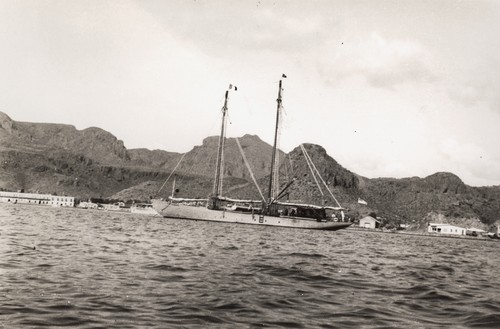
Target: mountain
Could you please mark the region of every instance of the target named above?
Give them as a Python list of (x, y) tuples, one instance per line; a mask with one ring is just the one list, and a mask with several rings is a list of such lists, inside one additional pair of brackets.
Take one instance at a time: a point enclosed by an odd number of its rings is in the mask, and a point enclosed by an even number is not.
[[(182, 154), (156, 150), (152, 151), (146, 149), (130, 150), (132, 162), (144, 165), (149, 164), (170, 171), (177, 167), (175, 174), (177, 181), (178, 197), (185, 197), (204, 198), (211, 193), (213, 186), (213, 179), (215, 171), (219, 137), (213, 136), (204, 139), (201, 145), (196, 146), (189, 152)], [(225, 142), (224, 159), (224, 191), (231, 194), (236, 190), (242, 190), (236, 195), (243, 198), (253, 198), (258, 197), (257, 190), (250, 186), (251, 178), (237, 145), (236, 138), (227, 138)], [(248, 134), (238, 139), (247, 159), (249, 165), (257, 179), (266, 177), (270, 170), (272, 147), (257, 136)], [(160, 197), (167, 197), (171, 194), (172, 178), (165, 188), (156, 182), (148, 182), (146, 186), (140, 186), (115, 194), (113, 198), (122, 198), (133, 195), (135, 189), (140, 196), (149, 195), (154, 195), (161, 189)], [(279, 156), (284, 157), (284, 153), (279, 151)], [(178, 163), (183, 156), (183, 161)]]
[[(132, 198), (144, 198), (156, 195), (160, 187), (155, 181), (163, 182), (177, 165), (182, 156), (184, 160), (175, 172), (192, 191), (199, 191), (200, 197), (206, 197), (211, 190), (211, 183), (215, 170), (215, 155), (217, 151), (218, 137), (207, 137), (203, 143), (185, 154), (159, 150), (137, 149), (127, 150), (122, 142), (111, 134), (99, 128), (88, 128), (80, 131), (71, 125), (46, 123), (31, 123), (14, 121), (6, 114), (0, 111), (0, 189), (15, 190), (72, 195), (80, 198), (97, 197), (110, 197), (117, 193)], [(271, 146), (264, 142), (257, 136), (246, 135), (238, 139), (257, 177), (262, 177), (269, 169)], [(228, 177), (225, 181), (225, 187), (240, 186), (247, 181), (249, 175), (234, 138), (228, 138), (226, 142), (224, 174)], [(140, 193), (134, 196), (134, 186), (145, 186)], [(126, 189), (128, 193), (118, 193)], [(182, 192), (188, 191), (183, 187)]]
[[(184, 154), (159, 150), (135, 149), (128, 150), (121, 141), (111, 134), (99, 128), (76, 129), (73, 125), (19, 122), (0, 112), (0, 189), (72, 195), (82, 199), (92, 197), (145, 201), (154, 196), (166, 197), (172, 193), (173, 176), (164, 184), (176, 166), (176, 196), (203, 198), (211, 193), (219, 137), (208, 137), (190, 151)], [(343, 167), (336, 161), (320, 145), (302, 144), (328, 188), (313, 176), (299, 146), (287, 154), (278, 152), (281, 161), (280, 174), (281, 189), (293, 180), (283, 198), (292, 201), (317, 204), (323, 201), (328, 205), (336, 205), (336, 201), (330, 196), (329, 189), (341, 205), (350, 209), (348, 215), (356, 219), (369, 214), (381, 216), (385, 225), (394, 227), (401, 223), (409, 224), (416, 229), (425, 230), (427, 223), (443, 221), (465, 226), (480, 226), (484, 228), (500, 219), (500, 186), (486, 187), (472, 187), (465, 184), (455, 174), (440, 172), (424, 178), (414, 177), (397, 179), (393, 178), (365, 178)], [(262, 199), (251, 178), (241, 155), (235, 138), (227, 138), (224, 154), (224, 190), (226, 194), (238, 198)], [(267, 197), (272, 147), (254, 135), (244, 135), (239, 141), (263, 195)], [(368, 205), (358, 204), (358, 197), (366, 201)], [(317, 180), (322, 190), (317, 189)]]
[(65, 152), (80, 155), (88, 158), (97, 159), (104, 164), (111, 164), (124, 163), (131, 159), (123, 143), (110, 133), (102, 129), (93, 127), (82, 130), (77, 130), (73, 125), (45, 123), (38, 123), (20, 122), (14, 121), (4, 113), (0, 111), (0, 137), (2, 141), (0, 145), (0, 150), (13, 150), (24, 151), (32, 153), (38, 153)]
[[(195, 172), (203, 176), (213, 177), (215, 172), (216, 160), (216, 156), (218, 148), (218, 143), (219, 137), (213, 136), (204, 139), (202, 145), (196, 146), (190, 151), (186, 155), (182, 164), (178, 169), (182, 172)], [(257, 135), (246, 135), (239, 138), (240, 144), (254, 174), (258, 178), (263, 177), (269, 173), (271, 160), (272, 146), (264, 142)], [(236, 142), (236, 138), (229, 138), (225, 141), (224, 158), (224, 175), (230, 177), (234, 177), (246, 179), (250, 179), (249, 174)], [(280, 155), (283, 157), (284, 153), (280, 151)]]
[(133, 149), (128, 150), (129, 157), (133, 165), (140, 166), (144, 166), (148, 167), (151, 166), (157, 168), (174, 168), (181, 158), (183, 154), (173, 152), (169, 152), (161, 150), (151, 150), (143, 148)]
[(166, 173), (162, 172), (156, 168), (135, 166), (123, 142), (108, 132), (99, 128), (89, 128), (82, 130), (77, 130), (74, 126), (61, 124), (17, 122), (13, 120), (4, 113), (0, 112), (0, 188), (8, 190), (21, 190), (44, 193), (53, 193), (71, 195), (82, 198), (87, 198), (92, 196), (105, 197), (146, 180), (166, 177)]

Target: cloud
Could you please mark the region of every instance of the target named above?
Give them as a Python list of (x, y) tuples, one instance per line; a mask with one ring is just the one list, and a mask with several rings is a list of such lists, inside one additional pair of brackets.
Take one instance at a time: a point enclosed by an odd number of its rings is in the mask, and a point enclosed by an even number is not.
[(288, 54), (300, 52), (322, 42), (326, 35), (324, 26), (326, 17), (314, 6), (305, 6), (292, 2), (275, 3), (239, 2), (231, 5), (214, 2), (207, 4), (180, 2), (161, 2), (141, 3), (141, 7), (148, 11), (153, 15), (161, 18), (161, 23), (166, 29), (179, 36), (187, 43), (192, 44), (211, 56), (225, 58), (237, 56), (254, 56), (258, 54), (280, 53), (287, 52)]
[[(151, 14), (142, 10), (133, 2), (96, 2), (89, 4), (58, 2), (51, 6), (35, 3), (32, 8), (27, 6), (16, 16), (9, 21), (0, 21), (0, 40), (4, 37), (10, 42), (0, 44), (0, 72), (0, 89), (10, 91), (0, 95), (0, 104), (15, 120), (72, 123), (80, 129), (90, 126), (98, 126), (111, 132), (125, 141), (127, 147), (165, 147), (165, 141), (178, 140), (173, 150), (186, 150), (207, 135), (200, 129), (211, 117), (205, 107), (217, 109), (221, 106), (217, 98), (213, 101), (211, 86), (219, 86), (221, 79), (214, 74), (215, 69), (209, 64), (207, 57), (190, 47), (163, 28)], [(179, 139), (179, 130), (176, 126), (190, 126), (193, 132), (190, 139)], [(140, 126), (141, 132), (131, 133), (130, 127)], [(205, 77), (212, 77), (209, 85), (205, 83)], [(219, 95), (227, 85), (225, 81)], [(195, 89), (197, 97), (193, 97)], [(193, 120), (194, 114), (198, 120)]]
[(464, 63), (463, 67), (453, 67), (447, 74), (448, 81), (447, 88), (449, 96), (452, 100), (459, 104), (469, 108), (479, 106), (484, 106), (493, 111), (500, 112), (500, 60), (490, 58), (484, 60), (479, 63)]
[[(71, 1), (26, 1), (0, 4), (0, 91), (0, 105), (15, 120), (71, 123), (82, 129), (92, 124), (110, 131), (126, 142), (127, 147), (148, 147), (184, 152), (207, 136), (218, 132), (218, 113), (223, 101), (223, 92), (229, 83), (238, 84), (238, 90), (230, 100), (231, 136), (253, 133), (272, 143), (277, 79), (286, 72), (285, 103), (292, 135), (282, 139), (288, 151), (299, 143), (311, 141), (322, 145), (346, 167), (369, 177), (427, 175), (442, 170), (454, 172), (469, 184), (480, 181), (498, 182), (499, 154), (496, 138), (500, 124), (500, 71), (497, 15), (485, 16), (485, 9), (471, 16), (473, 4), (456, 14), (449, 5), (397, 3), (389, 5), (373, 1), (359, 7), (349, 2), (316, 1), (306, 4), (302, 1), (257, 2), (197, 1)], [(459, 158), (463, 143), (469, 156)], [(477, 157), (478, 146), (485, 151), (482, 159)], [(442, 142), (448, 138), (456, 142)]]
[(496, 153), (487, 150), (473, 142), (461, 142), (452, 138), (447, 138), (439, 143), (439, 156), (441, 157), (443, 164), (448, 170), (457, 174), (467, 183), (477, 186), (486, 185), (490, 185), (497, 180), (500, 175), (500, 169), (498, 166), (500, 159)]
[(436, 79), (430, 66), (432, 59), (430, 52), (417, 42), (408, 40), (387, 40), (375, 32), (366, 37), (355, 41), (344, 42), (339, 45), (330, 44), (326, 52), (328, 57), (322, 57), (318, 65), (320, 72), (325, 80), (332, 82), (357, 77), (363, 77), (369, 85), (379, 88), (387, 88), (391, 89), (400, 84), (429, 82)]

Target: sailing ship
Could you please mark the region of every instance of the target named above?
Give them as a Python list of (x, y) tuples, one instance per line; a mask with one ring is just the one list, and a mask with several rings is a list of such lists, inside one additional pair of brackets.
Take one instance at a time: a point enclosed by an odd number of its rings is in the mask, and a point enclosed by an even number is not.
[[(228, 100), (229, 90), (226, 90), (222, 114), (222, 121), (219, 139), (213, 193), (206, 199), (176, 198), (174, 194), (175, 188), (175, 180), (172, 195), (166, 200), (156, 198), (152, 200), (153, 207), (162, 217), (173, 218), (258, 225), (321, 230), (337, 230), (349, 227), (352, 223), (344, 220), (343, 209), (337, 201), (338, 206), (331, 206), (286, 202), (279, 201), (293, 182), (289, 182), (279, 193), (279, 183), (278, 179), (279, 159), (277, 152), (278, 133), (282, 103), (282, 80), (280, 80), (278, 93), (275, 132), (269, 183), (269, 194), (267, 199), (264, 198), (254, 178), (254, 182), (263, 200), (246, 200), (234, 199), (223, 196), (222, 192), (223, 174), (223, 159), (228, 106)], [(253, 175), (242, 151), (243, 157), (252, 177)], [(340, 219), (335, 215), (340, 212)]]

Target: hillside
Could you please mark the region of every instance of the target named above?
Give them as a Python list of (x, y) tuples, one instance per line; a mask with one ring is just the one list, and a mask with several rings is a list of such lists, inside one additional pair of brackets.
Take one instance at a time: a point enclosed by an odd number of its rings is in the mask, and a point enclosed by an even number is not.
[[(149, 182), (153, 182), (148, 186), (156, 186), (155, 181), (163, 182), (178, 163), (183, 154), (159, 150), (137, 149), (127, 150), (122, 142), (111, 134), (99, 128), (91, 128), (79, 130), (70, 125), (45, 123), (32, 123), (13, 121), (6, 113), (0, 112), (0, 188), (8, 190), (21, 190), (44, 193), (53, 193), (71, 195), (85, 199), (89, 197), (110, 197), (124, 190), (129, 190), (125, 195), (135, 199), (153, 196), (158, 192), (152, 188), (134, 195), (134, 185), (139, 187)], [(184, 160), (175, 173), (194, 191), (198, 191), (204, 198), (211, 190), (211, 182), (215, 169), (215, 155), (217, 148), (218, 137), (207, 137), (203, 142), (184, 155)], [(240, 138), (240, 142), (257, 177), (261, 177), (268, 171), (271, 154), (271, 146), (264, 142), (257, 136), (246, 135)], [(226, 179), (225, 186), (230, 189), (232, 185), (239, 186), (247, 182), (248, 174), (234, 138), (230, 138), (226, 141), (224, 174), (232, 179)]]
[(133, 149), (127, 150), (132, 164), (136, 166), (150, 167), (159, 168), (174, 168), (182, 156), (182, 154), (173, 152), (169, 152), (161, 150), (150, 150), (143, 148), (138, 149)]
[(61, 124), (20, 122), (14, 121), (4, 113), (0, 111), (0, 137), (2, 141), (0, 145), (0, 150), (7, 150), (22, 151), (30, 153), (45, 153), (64, 152), (83, 156), (87, 158), (99, 160), (100, 163), (107, 164), (121, 164), (126, 162), (131, 159), (122, 141), (118, 140), (116, 137), (102, 129), (93, 127), (82, 130), (77, 130), (74, 126)]
[[(211, 193), (218, 137), (208, 137), (186, 154), (158, 150), (136, 149), (127, 150), (122, 142), (111, 134), (99, 128), (89, 128), (78, 131), (74, 126), (60, 124), (16, 122), (0, 111), (0, 189), (72, 195), (84, 199), (90, 197), (145, 200), (157, 195), (165, 197), (171, 194), (173, 177), (162, 187), (165, 180), (182, 157), (185, 157), (175, 173), (179, 196), (204, 198)], [(392, 178), (378, 178), (370, 179), (356, 174), (341, 166), (320, 145), (304, 144), (306, 150), (328, 186), (341, 205), (350, 209), (349, 215), (355, 219), (373, 212), (384, 218), (384, 225), (395, 226), (400, 223), (410, 224), (416, 229), (424, 230), (429, 221), (445, 221), (450, 223), (488, 226), (500, 219), (500, 187), (471, 187), (463, 183), (460, 178), (451, 173), (437, 173), (424, 178), (415, 177), (398, 179)], [(336, 205), (326, 188), (322, 186), (323, 197), (318, 189), (300, 148), (296, 147), (289, 154), (279, 153), (281, 161), (280, 178), (281, 188), (294, 178), (285, 198), (289, 200), (320, 204), (324, 198), (326, 204)], [(260, 199), (259, 193), (251, 180), (234, 138), (228, 138), (226, 142), (224, 176), (224, 192), (234, 197)], [(264, 196), (267, 197), (271, 152), (271, 147), (257, 136), (245, 135), (239, 140)], [(368, 205), (357, 204), (358, 197), (366, 201)]]

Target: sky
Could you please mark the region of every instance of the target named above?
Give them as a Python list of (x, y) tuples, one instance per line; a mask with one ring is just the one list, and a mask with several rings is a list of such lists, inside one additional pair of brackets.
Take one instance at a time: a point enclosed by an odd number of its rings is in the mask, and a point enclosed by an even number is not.
[(78, 128), (99, 127), (112, 133), (129, 148), (159, 149), (186, 153), (208, 136), (218, 135), (224, 94), (230, 83), (239, 88), (230, 92), (228, 137), (239, 137), (245, 134), (257, 135), (269, 144), (273, 142), (278, 84), (283, 72), (283, 102), (284, 110), (280, 141), (280, 148), (287, 153), (302, 143), (318, 143), (345, 168), (368, 178), (427, 176), (437, 172), (452, 172), (471, 186), (500, 185), (500, 0), (382, 1), (292, 0), (288, 1), (172, 0), (167, 1), (95, 0), (80, 1), (66, 0), (0, 0), (0, 110), (16, 121), (64, 123)]

